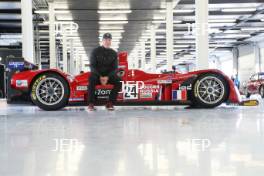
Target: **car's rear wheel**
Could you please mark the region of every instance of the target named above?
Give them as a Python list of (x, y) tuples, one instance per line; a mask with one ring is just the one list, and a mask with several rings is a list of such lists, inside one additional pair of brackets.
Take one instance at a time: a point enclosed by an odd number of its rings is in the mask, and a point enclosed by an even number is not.
[(67, 82), (64, 78), (59, 75), (55, 73), (45, 73), (41, 75), (36, 79), (35, 79), (31, 87), (31, 93), (30, 93), (33, 103), (40, 107), (42, 109), (50, 111), (55, 110), (61, 109), (67, 105), (70, 94), (70, 91), (69, 86)]
[(223, 76), (221, 75), (216, 74), (212, 74), (208, 73), (210, 74), (205, 74), (198, 77), (194, 84), (193, 95), (193, 106), (204, 108), (213, 108), (220, 105), (221, 104), (225, 101), (227, 100), (229, 93), (229, 87), (227, 82)]
[(260, 88), (259, 93), (263, 99), (264, 97), (264, 86), (263, 84)]

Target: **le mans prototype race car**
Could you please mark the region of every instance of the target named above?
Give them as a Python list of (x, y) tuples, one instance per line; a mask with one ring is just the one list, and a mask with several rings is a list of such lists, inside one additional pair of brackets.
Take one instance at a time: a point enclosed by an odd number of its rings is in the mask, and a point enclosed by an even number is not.
[[(123, 52), (119, 54), (119, 68), (117, 73), (122, 79), (122, 89), (119, 93), (116, 105), (189, 105), (193, 107), (206, 108), (213, 108), (225, 102), (236, 104), (240, 103), (240, 96), (232, 81), (225, 75), (221, 71), (213, 69), (196, 71), (183, 74), (176, 72), (172, 72), (160, 74), (154, 74), (146, 73), (140, 70), (128, 70), (127, 53)], [(74, 77), (59, 70), (55, 69), (47, 69), (45, 70), (31, 70), (19, 72), (14, 74), (11, 79), (11, 88), (29, 96), (34, 104), (45, 110), (57, 110), (69, 105), (77, 103), (87, 104), (87, 99), (88, 95), (87, 91), (89, 72), (78, 75)], [(112, 85), (97, 85), (95, 93), (99, 104), (107, 100), (112, 88)]]

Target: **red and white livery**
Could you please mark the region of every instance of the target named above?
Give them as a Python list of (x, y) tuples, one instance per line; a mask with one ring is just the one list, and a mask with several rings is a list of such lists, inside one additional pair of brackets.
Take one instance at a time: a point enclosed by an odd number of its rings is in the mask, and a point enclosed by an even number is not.
[[(208, 108), (216, 107), (225, 102), (236, 103), (240, 103), (240, 96), (232, 81), (225, 74), (218, 70), (212, 69), (195, 71), (184, 74), (175, 72), (160, 74), (153, 74), (134, 69), (128, 69), (127, 56), (127, 52), (119, 53), (119, 69), (117, 74), (122, 78), (123, 85), (118, 97), (117, 105), (190, 105), (195, 107)], [(24, 94), (28, 94), (34, 104), (45, 110), (57, 110), (66, 106), (69, 105), (78, 103), (87, 104), (88, 95), (87, 91), (89, 72), (78, 75), (74, 77), (57, 69), (48, 69), (44, 70), (33, 70), (25, 71), (14, 74), (11, 80), (11, 88), (15, 89)], [(112, 85), (108, 85), (104, 86), (98, 85), (95, 93), (99, 104), (105, 101), (108, 97), (111, 91)]]

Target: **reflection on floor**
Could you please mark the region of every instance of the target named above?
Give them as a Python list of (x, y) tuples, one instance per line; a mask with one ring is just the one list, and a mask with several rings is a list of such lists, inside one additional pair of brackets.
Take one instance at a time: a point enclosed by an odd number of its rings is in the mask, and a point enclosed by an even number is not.
[(262, 102), (259, 107), (234, 107), (224, 106), (208, 110), (200, 109), (196, 110), (192, 109), (187, 110), (180, 107), (117, 107), (116, 112), (108, 112), (101, 106), (97, 112), (87, 112), (84, 107), (71, 107), (57, 112), (46, 112), (32, 106), (5, 105), (5, 101), (0, 101), (0, 176), (7, 176), (263, 176), (264, 170), (264, 111)]

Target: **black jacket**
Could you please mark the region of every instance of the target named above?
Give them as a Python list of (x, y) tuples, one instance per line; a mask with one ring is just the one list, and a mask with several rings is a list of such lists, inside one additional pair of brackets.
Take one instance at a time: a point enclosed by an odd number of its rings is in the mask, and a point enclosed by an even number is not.
[(103, 47), (104, 46), (99, 46), (92, 51), (90, 58), (90, 68), (92, 73), (97, 75), (100, 76), (111, 76), (115, 74), (118, 68), (118, 57), (116, 52), (112, 49)]

